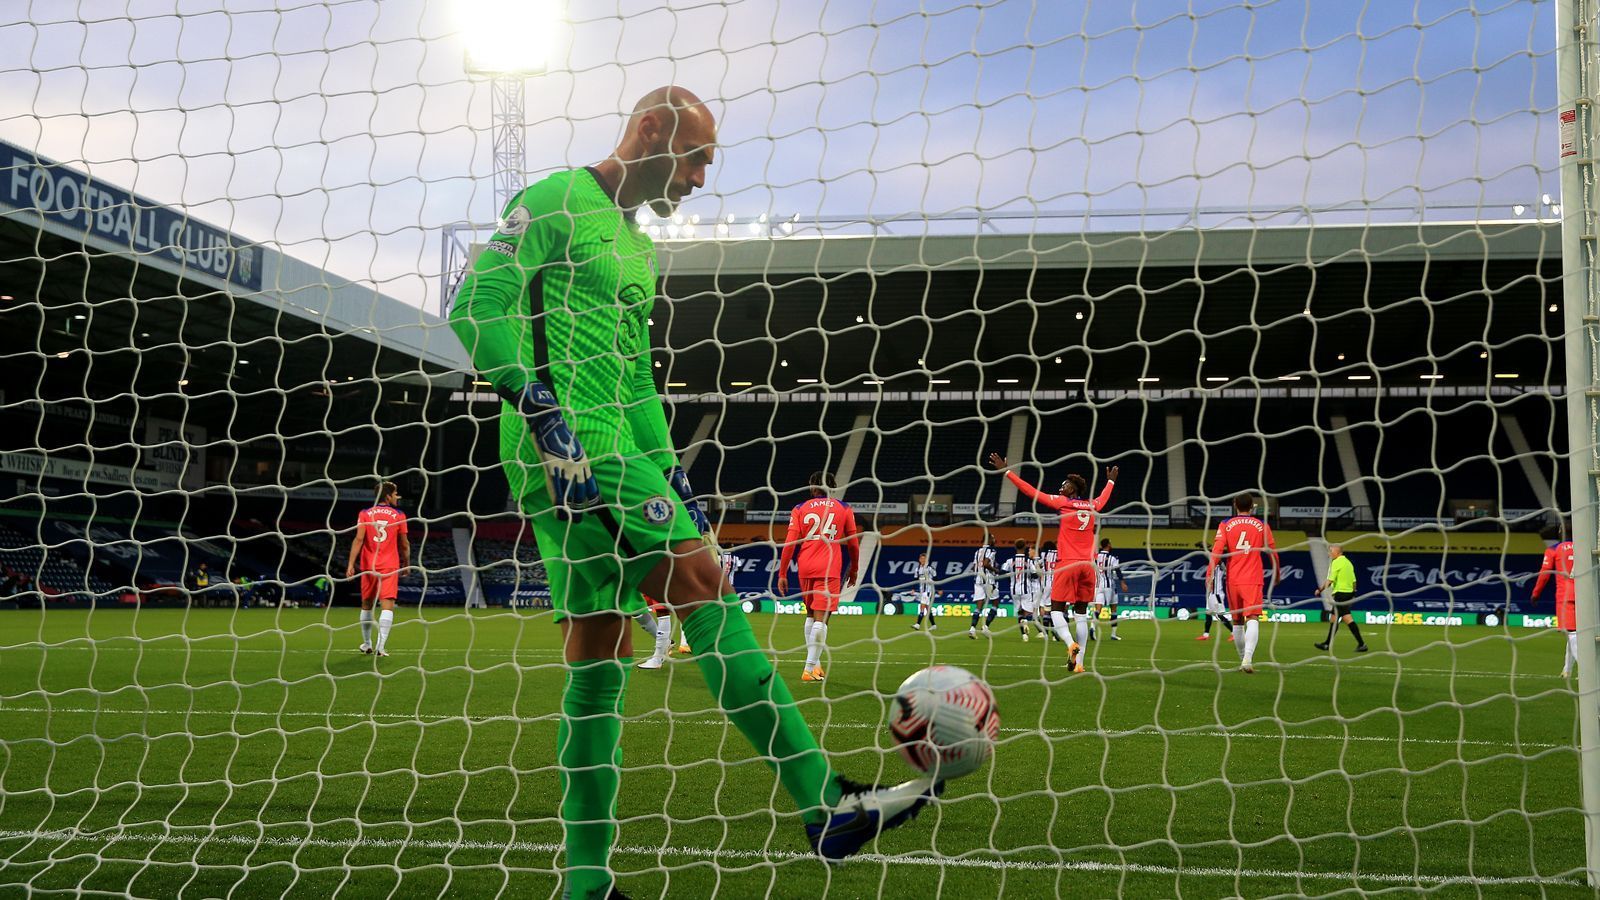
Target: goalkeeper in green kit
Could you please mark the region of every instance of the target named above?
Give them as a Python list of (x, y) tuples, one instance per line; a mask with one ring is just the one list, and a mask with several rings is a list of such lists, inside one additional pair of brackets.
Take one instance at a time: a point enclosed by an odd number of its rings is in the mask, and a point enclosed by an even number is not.
[(546, 567), (568, 667), (558, 734), (568, 897), (618, 897), (609, 867), (621, 767), (620, 736), (626, 682), (632, 666), (631, 616), (644, 606), (641, 593), (663, 600), (680, 620), (712, 695), (768, 764), (798, 808), (811, 846), (824, 858), (834, 862), (855, 853), (882, 831), (909, 821), (942, 786), (921, 778), (888, 788), (860, 785), (835, 774), (754, 634), (705, 539), (710, 524), (677, 460), (653, 376), (647, 326), (656, 291), (656, 251), (633, 217), (642, 204), (664, 217), (703, 182), (715, 153), (715, 123), (704, 103), (683, 88), (666, 86), (641, 99), (613, 156), (591, 167), (559, 172), (525, 189), (504, 212), (503, 224), (462, 283), (449, 319), (482, 376), (501, 397), (500, 453), (513, 495), (531, 523)]

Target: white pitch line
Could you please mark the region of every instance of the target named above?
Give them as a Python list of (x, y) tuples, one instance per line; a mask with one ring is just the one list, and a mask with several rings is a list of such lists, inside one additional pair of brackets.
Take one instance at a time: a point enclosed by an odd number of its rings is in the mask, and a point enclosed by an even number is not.
[[(1492, 876), (1331, 872), (1214, 867), (1180, 867), (1127, 862), (1118, 863), (1089, 860), (1062, 861), (965, 856), (943, 857), (913, 853), (909, 854), (860, 854), (851, 860), (894, 866), (1034, 871), (1070, 871), (1104, 873), (1130, 873), (1199, 878), (1306, 880), (1440, 886), (1562, 885), (1583, 887), (1584, 881), (1552, 876)], [(338, 840), (298, 836), (200, 835), (186, 833), (82, 832), (74, 830), (38, 831), (0, 830), (0, 840), (57, 841), (94, 844), (137, 843), (293, 848), (310, 847), (344, 850), (369, 849), (481, 850), (502, 853), (556, 854), (563, 846), (548, 842), (373, 838)], [(622, 845), (613, 848), (613, 856), (660, 858), (672, 857), (762, 863), (786, 863), (817, 859), (812, 854), (780, 849), (752, 850), (725, 848)], [(56, 863), (68, 858), (51, 856)]]
[[(110, 716), (198, 716), (333, 719), (450, 722), (473, 724), (505, 722), (555, 721), (555, 713), (526, 717), (507, 714), (484, 716), (412, 713), (375, 713), (351, 711), (300, 711), (172, 709), (120, 709), (0, 705), (0, 712)], [(1455, 740), (1404, 736), (1288, 734), (1187, 729), (1159, 730), (1152, 727), (1113, 731), (1042, 728), (1002, 727), (1001, 733), (1044, 735), (1058, 737), (1101, 737), (1111, 739), (1131, 737), (1204, 738), (1310, 741), (1428, 744), (1452, 746), (1482, 746), (1548, 749), (1572, 747), (1568, 744), (1499, 740)], [(714, 718), (671, 718), (650, 716), (623, 719), (624, 727), (642, 725), (730, 726), (729, 720)], [(853, 721), (826, 721), (812, 724), (817, 729), (887, 729), (886, 725)]]
[[(61, 644), (42, 644), (0, 645), (0, 652), (28, 650), (46, 652), (78, 651), (155, 653), (162, 652), (229, 654), (262, 654), (282, 657), (286, 654), (312, 654), (332, 659), (357, 657), (354, 648), (284, 648), (280, 649), (189, 647), (121, 647), (75, 642)], [(1340, 675), (1367, 674), (1432, 675), (1505, 681), (1512, 678), (1562, 680), (1559, 674), (1522, 671), (1512, 672), (1408, 666), (1401, 664), (1393, 674), (1371, 663), (1359, 663), (1352, 659), (1308, 657), (1271, 664), (1281, 668), (1319, 665), (1342, 665)], [(463, 649), (452, 647), (391, 650), (391, 657), (403, 658), (448, 654), (462, 659), (461, 666), (472, 656), (541, 657), (559, 661), (564, 652), (556, 649)], [(1090, 670), (1176, 674), (1170, 669), (1157, 669), (1156, 664), (1169, 664), (1178, 667), (1203, 667), (1211, 665), (1212, 660), (1183, 658), (1151, 657), (1148, 664), (1135, 665), (1113, 662), (1097, 663), (1091, 655)], [(859, 663), (843, 658), (844, 654), (834, 652), (833, 657), (838, 665), (864, 665), (881, 659), (901, 659), (933, 663), (939, 660), (934, 653), (869, 653)], [(1055, 664), (985, 659), (981, 661), (967, 661), (965, 665), (978, 668), (1017, 668), (1047, 671)], [(1230, 672), (1236, 667), (1232, 659), (1219, 662), (1221, 671)], [(802, 647), (773, 651), (781, 655), (798, 655)], [(1384, 657), (1367, 657), (1375, 661)]]

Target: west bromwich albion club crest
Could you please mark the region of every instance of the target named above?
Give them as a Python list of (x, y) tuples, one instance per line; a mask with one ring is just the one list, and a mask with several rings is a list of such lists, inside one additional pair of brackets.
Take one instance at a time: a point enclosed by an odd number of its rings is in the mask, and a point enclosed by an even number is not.
[(648, 521), (654, 524), (664, 524), (672, 518), (674, 511), (672, 503), (663, 496), (654, 496), (643, 503), (643, 511)]

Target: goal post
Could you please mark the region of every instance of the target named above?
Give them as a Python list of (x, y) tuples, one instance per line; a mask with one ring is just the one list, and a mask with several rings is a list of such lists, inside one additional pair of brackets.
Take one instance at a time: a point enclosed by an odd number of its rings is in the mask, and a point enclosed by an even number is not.
[(1600, 123), (1593, 105), (1600, 94), (1596, 0), (1558, 0), (1556, 48), (1560, 155), (1562, 293), (1563, 297), (1572, 532), (1570, 536), (1579, 552), (1575, 556), (1575, 596), (1586, 599), (1576, 605), (1580, 652), (1578, 710), (1587, 878), (1591, 885), (1600, 886), (1600, 670), (1600, 609), (1596, 609), (1596, 562), (1600, 557), (1600, 537), (1597, 532), (1597, 504), (1600, 500), (1600, 342), (1600, 232), (1600, 198), (1596, 198), (1596, 154), (1600, 152)]

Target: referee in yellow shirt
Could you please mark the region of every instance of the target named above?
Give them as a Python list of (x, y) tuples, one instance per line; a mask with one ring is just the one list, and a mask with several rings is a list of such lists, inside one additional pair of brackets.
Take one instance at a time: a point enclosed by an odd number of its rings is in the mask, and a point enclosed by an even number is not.
[(1314, 646), (1318, 649), (1325, 651), (1329, 650), (1341, 619), (1346, 624), (1357, 643), (1356, 652), (1367, 652), (1368, 648), (1351, 613), (1355, 598), (1356, 578), (1353, 564), (1344, 554), (1341, 545), (1329, 545), (1330, 563), (1327, 580), (1317, 589), (1320, 594), (1332, 589), (1331, 598), (1332, 607), (1327, 638)]

